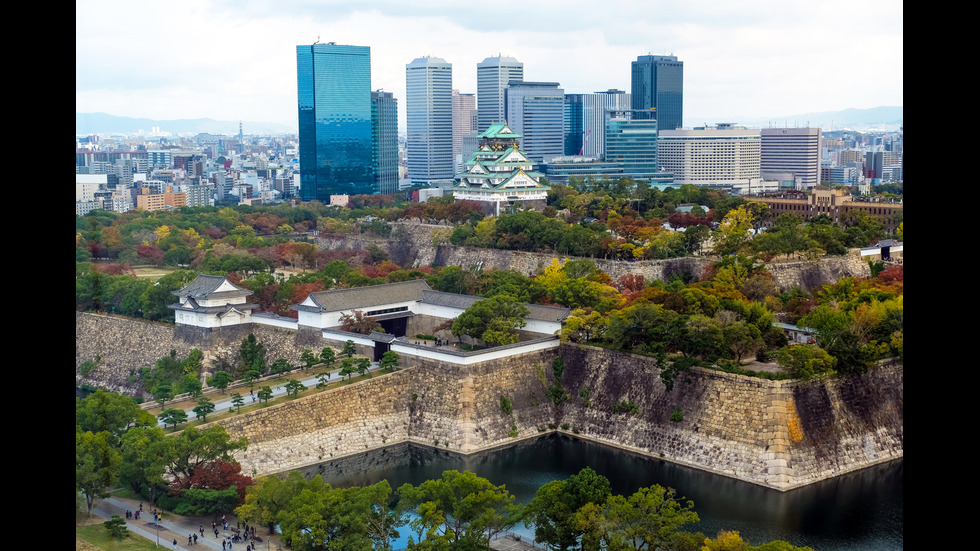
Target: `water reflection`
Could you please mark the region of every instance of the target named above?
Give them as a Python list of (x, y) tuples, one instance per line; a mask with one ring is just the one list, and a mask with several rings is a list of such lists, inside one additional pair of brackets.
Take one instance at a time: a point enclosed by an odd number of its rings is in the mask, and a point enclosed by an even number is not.
[(693, 500), (702, 522), (691, 528), (712, 536), (722, 529), (739, 531), (745, 539), (756, 545), (776, 539), (785, 540), (797, 545), (808, 545), (817, 550), (901, 550), (903, 543), (903, 459), (788, 492), (782, 492), (558, 434), (550, 434), (541, 438), (488, 452), (466, 456), (430, 447), (402, 444), (312, 466), (301, 470), (307, 478), (319, 473), (334, 486), (370, 485), (386, 478), (394, 489), (405, 483), (416, 485), (426, 480), (440, 477), (444, 469), (470, 470), (498, 485), (504, 483), (522, 504), (530, 501), (539, 487), (552, 480), (564, 478), (588, 466), (610, 479), (613, 493), (630, 495), (638, 488), (657, 484), (675, 488), (680, 496)]

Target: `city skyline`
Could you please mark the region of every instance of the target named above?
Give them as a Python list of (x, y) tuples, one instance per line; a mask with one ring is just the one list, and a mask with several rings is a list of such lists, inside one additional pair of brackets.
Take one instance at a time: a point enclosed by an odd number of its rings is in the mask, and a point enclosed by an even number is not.
[[(372, 88), (392, 92), (398, 101), (405, 101), (404, 66), (415, 58), (428, 55), (443, 58), (454, 66), (453, 87), (464, 93), (477, 92), (476, 65), (492, 56), (514, 57), (524, 63), (524, 80), (559, 82), (566, 93), (590, 93), (611, 88), (630, 90), (630, 63), (641, 55), (675, 55), (684, 62), (684, 125), (769, 117), (776, 125), (808, 123), (775, 118), (811, 112), (903, 104), (903, 4), (896, 1), (831, 2), (818, 5), (786, 4), (770, 0), (720, 4), (666, 2), (650, 5), (621, 0), (596, 11), (591, 4), (542, 2), (522, 8), (521, 14), (497, 22), (474, 16), (467, 6), (440, 2), (394, 4), (374, 2), (367, 6), (328, 1), (316, 5), (249, 3), (245, 12), (225, 0), (197, 3), (178, 1), (174, 6), (182, 15), (180, 28), (167, 27), (149, 12), (150, 6), (112, 1), (80, 1), (76, 3), (76, 112), (107, 112), (115, 115), (161, 119), (194, 118), (264, 121), (296, 127), (295, 45), (316, 42), (370, 46), (372, 54)], [(848, 86), (826, 86), (825, 82), (849, 82)], [(405, 129), (403, 111), (398, 126)]]

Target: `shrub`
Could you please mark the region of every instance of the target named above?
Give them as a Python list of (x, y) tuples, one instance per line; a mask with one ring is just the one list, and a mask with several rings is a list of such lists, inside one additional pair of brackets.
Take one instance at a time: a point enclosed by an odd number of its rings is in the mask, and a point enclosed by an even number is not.
[(512, 405), (510, 400), (501, 394), (500, 399), (500, 405), (501, 409), (505, 414), (510, 415), (512, 412)]
[(613, 413), (629, 413), (636, 416), (639, 412), (638, 406), (631, 401), (620, 401), (615, 404), (613, 408)]
[(681, 411), (678, 409), (676, 407), (670, 415), (670, 420), (674, 422), (678, 422), (683, 421), (683, 415)]

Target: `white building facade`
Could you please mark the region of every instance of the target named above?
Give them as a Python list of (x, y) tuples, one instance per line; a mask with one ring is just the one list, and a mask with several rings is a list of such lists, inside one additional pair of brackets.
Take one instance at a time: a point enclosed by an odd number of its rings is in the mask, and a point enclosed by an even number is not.
[(707, 127), (690, 130), (660, 130), (658, 145), (658, 166), (663, 170), (673, 173), (674, 183), (678, 185), (691, 184), (702, 186), (725, 187), (735, 185), (746, 185), (759, 181), (761, 166), (761, 136), (759, 130), (723, 124), (714, 127)]

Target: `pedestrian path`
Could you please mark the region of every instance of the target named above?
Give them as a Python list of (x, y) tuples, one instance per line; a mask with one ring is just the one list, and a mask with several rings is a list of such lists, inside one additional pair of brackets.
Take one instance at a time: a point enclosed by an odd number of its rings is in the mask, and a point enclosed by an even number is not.
[[(225, 411), (229, 411), (235, 407), (230, 398), (214, 402), (215, 406), (215, 411), (208, 415), (211, 415)], [(280, 380), (275, 386), (258, 384), (259, 388), (262, 386), (269, 386), (273, 393), (272, 398), (282, 397), (286, 395), (286, 391), (285, 384)], [(242, 396), (245, 401), (245, 405), (259, 402), (257, 393), (252, 388), (247, 395), (244, 392), (244, 388), (236, 389)], [(345, 378), (340, 375), (340, 369), (328, 371), (327, 383), (333, 383), (341, 381)], [(319, 382), (319, 376), (312, 376), (298, 380), (308, 388), (315, 388)], [(370, 367), (367, 373), (375, 373), (380, 370), (380, 366), (379, 362), (372, 362)], [(196, 416), (193, 410), (194, 404), (184, 410), (190, 419)], [(158, 421), (158, 425), (162, 428), (167, 428), (167, 425), (162, 421)]]
[[(232, 534), (228, 531), (222, 531), (219, 525), (219, 535), (216, 539), (209, 520), (198, 517), (182, 517), (165, 511), (162, 521), (154, 522), (152, 511), (144, 509), (139, 519), (127, 518), (126, 527), (131, 533), (160, 544), (163, 549), (176, 549), (186, 551), (203, 551), (209, 549), (230, 551), (239, 550), (244, 551), (252, 542), (231, 543)], [(93, 514), (108, 520), (114, 514), (126, 519), (126, 510), (133, 512), (139, 508), (140, 502), (122, 498), (109, 498), (98, 501), (93, 508)], [(257, 549), (281, 550), (278, 535), (269, 537), (259, 533), (263, 529), (257, 529), (256, 534), (264, 540), (257, 544)], [(237, 517), (230, 514), (224, 517), (230, 526), (237, 526)], [(198, 535), (198, 542), (188, 544), (188, 536)], [(175, 539), (178, 546), (172, 545)]]

